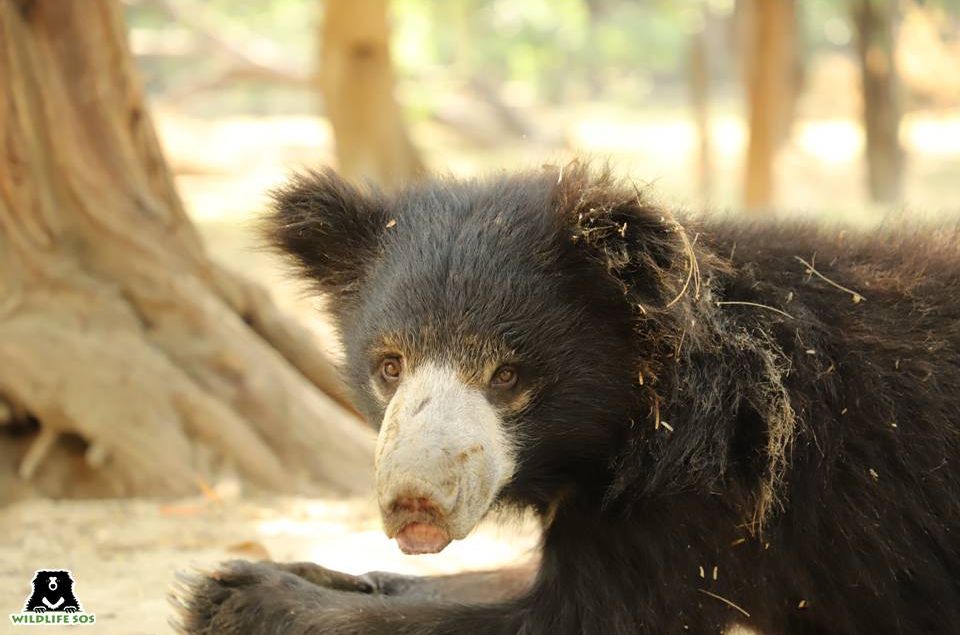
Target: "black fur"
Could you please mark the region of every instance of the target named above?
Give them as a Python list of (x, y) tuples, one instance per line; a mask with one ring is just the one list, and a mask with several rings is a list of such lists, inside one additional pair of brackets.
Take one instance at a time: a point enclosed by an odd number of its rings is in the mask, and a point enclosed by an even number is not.
[(375, 422), (382, 408), (363, 389), (371, 370), (370, 348), (386, 333), (422, 356), (444, 356), (463, 366), (512, 355), (535, 398), (509, 421), (521, 449), (517, 478), (501, 493), (504, 502), (536, 506), (546, 518), (541, 567), (531, 591), (508, 603), (472, 606), (395, 600), (380, 595), (336, 592), (256, 565), (236, 565), (241, 584), (229, 572), (195, 585), (186, 608), (185, 629), (194, 633), (556, 634), (717, 633), (738, 621), (769, 635), (960, 633), (960, 231), (950, 230), (855, 235), (803, 225), (704, 219), (678, 223), (629, 184), (575, 163), (564, 168), (469, 182), (435, 181), (386, 197), (353, 189), (329, 172), (301, 177), (280, 194), (271, 235), (333, 299), (360, 408)]

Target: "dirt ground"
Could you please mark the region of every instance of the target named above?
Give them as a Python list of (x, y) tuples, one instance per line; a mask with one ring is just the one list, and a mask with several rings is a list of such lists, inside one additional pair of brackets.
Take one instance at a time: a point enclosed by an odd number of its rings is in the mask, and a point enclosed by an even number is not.
[(87, 501), (25, 501), (0, 510), (0, 618), (0, 633), (24, 632), (22, 628), (12, 626), (6, 614), (19, 612), (30, 591), (34, 569), (69, 569), (73, 574), (77, 596), (85, 612), (97, 615), (94, 626), (47, 626), (42, 633), (102, 633), (106, 635), (153, 635), (173, 632), (167, 621), (174, 615), (166, 597), (177, 570), (207, 569), (222, 561), (237, 558), (249, 559), (308, 560), (351, 573), (383, 569), (416, 575), (494, 568), (529, 557), (538, 539), (535, 523), (528, 519), (507, 519), (506, 523), (486, 522), (465, 541), (455, 542), (439, 555), (405, 556), (381, 533), (374, 503), (363, 499), (250, 499), (240, 496), (217, 502), (208, 499)]

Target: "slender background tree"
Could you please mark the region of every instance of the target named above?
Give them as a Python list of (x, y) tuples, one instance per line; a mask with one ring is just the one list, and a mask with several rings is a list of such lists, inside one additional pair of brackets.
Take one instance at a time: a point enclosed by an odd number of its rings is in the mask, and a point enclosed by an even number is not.
[(744, 206), (749, 211), (769, 211), (776, 202), (776, 178), (777, 157), (788, 132), (796, 91), (795, 77), (796, 63), (796, 8), (793, 0), (744, 0), (738, 4), (741, 15), (743, 69), (746, 87), (748, 139), (744, 176)]
[(865, 138), (865, 155), (868, 191), (872, 201), (879, 203), (896, 203), (901, 199), (904, 155), (899, 136), (902, 110), (896, 53), (896, 35), (899, 16), (899, 2), (895, 0), (855, 0), (851, 6), (852, 22), (855, 28), (855, 42), (861, 76), (862, 116)]
[(408, 134), (400, 107), (394, 95), (395, 81), (390, 49), (390, 31), (387, 0), (327, 0), (322, 21), (320, 78), (326, 113), (334, 130), (338, 169), (349, 178), (371, 180), (386, 186), (391, 186), (422, 176), (424, 165)]

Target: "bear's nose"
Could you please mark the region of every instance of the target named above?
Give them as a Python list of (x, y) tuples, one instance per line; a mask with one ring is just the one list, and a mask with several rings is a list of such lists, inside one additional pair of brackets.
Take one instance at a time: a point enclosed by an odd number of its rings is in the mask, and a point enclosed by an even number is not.
[(407, 495), (401, 495), (396, 498), (392, 505), (393, 512), (421, 513), (436, 517), (443, 516), (444, 514), (440, 507), (430, 498), (425, 496)]
[(435, 553), (441, 551), (452, 540), (446, 525), (445, 517), (449, 510), (445, 510), (430, 497), (417, 492), (413, 493), (409, 491), (397, 496), (389, 506), (390, 513), (387, 519), (398, 528), (395, 537), (401, 550), (407, 554)]

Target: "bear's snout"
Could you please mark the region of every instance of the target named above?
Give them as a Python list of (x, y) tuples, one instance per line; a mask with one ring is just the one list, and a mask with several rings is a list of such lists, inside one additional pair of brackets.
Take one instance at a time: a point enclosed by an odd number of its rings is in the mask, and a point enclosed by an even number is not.
[(442, 550), (451, 540), (464, 538), (485, 515), (502, 487), (513, 475), (514, 459), (497, 411), (477, 389), (465, 384), (454, 370), (426, 362), (403, 378), (385, 412), (377, 449), (377, 491), (385, 533), (396, 540), (404, 553), (432, 553)]

